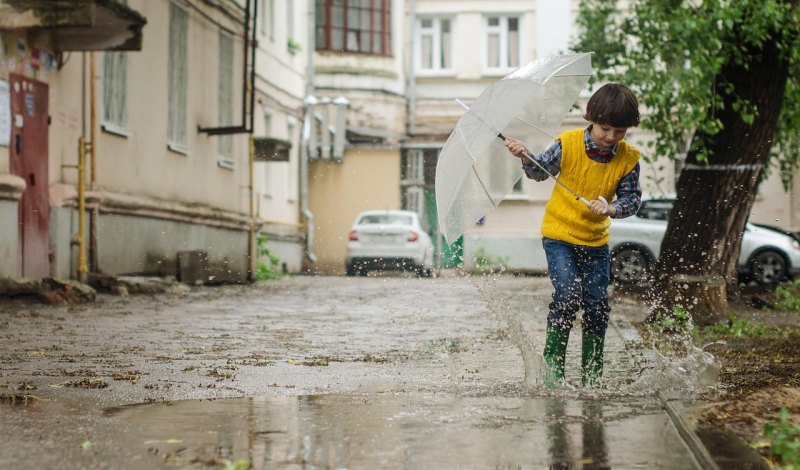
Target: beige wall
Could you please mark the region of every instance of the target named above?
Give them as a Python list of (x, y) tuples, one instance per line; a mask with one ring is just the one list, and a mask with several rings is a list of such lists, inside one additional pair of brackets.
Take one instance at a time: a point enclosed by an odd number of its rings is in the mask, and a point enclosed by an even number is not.
[(342, 163), (319, 161), (312, 162), (310, 166), (310, 207), (315, 216), (315, 243), (313, 250), (318, 259), (312, 270), (323, 273), (343, 273), (346, 241), (349, 230), (357, 214), (361, 211), (375, 209), (400, 209), (400, 153), (398, 149), (382, 149), (352, 148), (347, 150)]
[[(247, 182), (247, 134), (234, 135), (234, 170), (218, 166), (217, 138), (198, 133), (198, 127), (215, 127), (219, 125), (217, 100), (219, 27), (211, 23), (194, 9), (189, 8), (187, 118), (187, 154), (179, 153), (167, 149), (168, 99), (169, 1), (131, 0), (129, 5), (144, 15), (149, 21), (144, 30), (142, 51), (128, 53), (128, 135), (124, 136), (99, 130), (102, 118), (102, 75), (103, 53), (96, 53), (96, 109), (98, 125), (96, 149), (97, 189), (179, 202), (203, 204), (227, 211), (247, 213), (247, 193), (244, 188)], [(51, 93), (51, 113), (54, 117), (51, 133), (50, 183), (63, 182), (74, 184), (77, 180), (75, 171), (59, 170), (61, 163), (74, 163), (77, 140), (81, 133), (82, 53), (72, 53), (52, 84), (60, 93)], [(233, 82), (234, 124), (241, 124), (241, 38), (234, 38), (234, 77)], [(236, 32), (239, 28), (212, 8), (205, 12)], [(89, 105), (87, 97), (87, 127)]]

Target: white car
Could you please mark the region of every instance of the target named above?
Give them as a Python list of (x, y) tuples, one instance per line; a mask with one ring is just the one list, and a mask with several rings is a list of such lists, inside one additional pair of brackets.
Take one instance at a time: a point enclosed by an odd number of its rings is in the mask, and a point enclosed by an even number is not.
[[(637, 283), (647, 279), (655, 266), (674, 200), (669, 198), (643, 200), (641, 207), (636, 215), (625, 219), (613, 219), (610, 228), (610, 249), (612, 257), (612, 279), (619, 283)], [(791, 234), (772, 227), (747, 223), (744, 232), (737, 267), (740, 276), (748, 280), (753, 280), (760, 284), (773, 284), (800, 273), (800, 243), (796, 237)]]
[(418, 276), (431, 277), (433, 273), (433, 245), (430, 237), (422, 227), (417, 212), (398, 210), (364, 211), (358, 215), (348, 235), (346, 251), (346, 275), (351, 276), (359, 275), (365, 276), (369, 270), (413, 270)]

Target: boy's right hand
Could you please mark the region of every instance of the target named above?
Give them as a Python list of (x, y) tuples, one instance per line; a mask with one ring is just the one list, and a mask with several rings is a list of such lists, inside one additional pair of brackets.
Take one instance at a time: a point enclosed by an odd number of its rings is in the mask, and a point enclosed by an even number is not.
[(505, 144), (510, 153), (514, 156), (520, 159), (524, 162), (527, 160), (528, 151), (524, 145), (519, 141), (511, 137), (506, 137)]

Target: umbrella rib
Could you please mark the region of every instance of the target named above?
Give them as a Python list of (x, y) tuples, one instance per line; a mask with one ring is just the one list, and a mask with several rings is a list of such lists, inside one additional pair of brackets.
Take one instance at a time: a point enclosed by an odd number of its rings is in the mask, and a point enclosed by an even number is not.
[(486, 195), (495, 208), (497, 207), (497, 205), (492, 198), (490, 193), (485, 186), (483, 182), (478, 174), (476, 169), (475, 166), (472, 166), (473, 174), (474, 172), (475, 176), (481, 187), (484, 191)]
[(537, 130), (554, 139), (557, 137), (555, 136), (541, 128), (532, 123), (529, 122), (516, 116), (513, 118)]

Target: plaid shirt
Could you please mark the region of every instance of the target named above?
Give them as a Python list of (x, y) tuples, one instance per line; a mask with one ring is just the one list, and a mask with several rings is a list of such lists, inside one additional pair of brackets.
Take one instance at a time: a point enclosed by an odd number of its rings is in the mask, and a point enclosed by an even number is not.
[[(616, 200), (610, 204), (616, 208), (616, 213), (613, 218), (624, 218), (634, 215), (638, 210), (641, 204), (641, 189), (639, 181), (640, 167), (638, 162), (633, 170), (621, 179), (616, 191)], [(532, 157), (551, 174), (555, 176), (559, 174), (562, 155), (562, 145), (560, 140), (556, 140), (547, 150), (540, 155)], [(549, 177), (546, 173), (532, 162), (526, 160), (522, 167), (527, 177), (541, 182)], [(591, 124), (584, 132), (584, 141), (587, 150), (599, 147), (590, 136)], [(588, 157), (599, 163), (608, 163), (616, 153), (617, 145), (615, 144), (611, 149), (611, 156), (607, 158), (599, 157)]]

